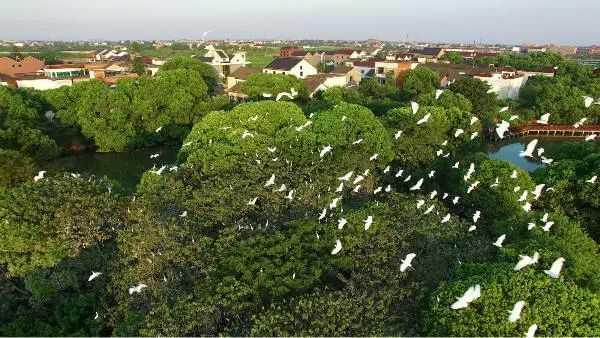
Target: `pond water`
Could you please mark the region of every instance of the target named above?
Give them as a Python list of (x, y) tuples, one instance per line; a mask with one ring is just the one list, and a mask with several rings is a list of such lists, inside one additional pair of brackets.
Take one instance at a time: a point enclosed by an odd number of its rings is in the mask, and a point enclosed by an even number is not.
[(527, 138), (513, 139), (497, 142), (487, 144), (488, 155), (492, 158), (497, 159), (506, 160), (529, 172), (533, 172), (537, 169), (545, 167), (546, 165), (542, 163), (537, 155), (537, 149), (544, 147), (545, 151), (542, 155), (550, 157), (548, 153), (552, 149), (567, 141), (579, 141), (582, 139), (572, 138), (538, 138), (538, 144), (534, 153), (535, 159), (520, 157), (519, 153), (525, 149), (528, 143), (534, 139), (533, 137), (525, 137)]
[[(121, 183), (124, 188), (131, 192), (135, 191), (136, 186), (139, 182), (144, 172), (150, 169), (155, 165), (159, 167), (162, 165), (175, 163), (179, 147), (153, 147), (127, 152), (111, 152), (107, 153), (85, 152), (66, 156), (58, 158), (46, 164), (44, 169), (49, 171), (62, 169), (74, 173), (88, 173), (100, 177), (105, 176)], [(150, 159), (150, 155), (157, 154), (161, 155), (157, 158)]]

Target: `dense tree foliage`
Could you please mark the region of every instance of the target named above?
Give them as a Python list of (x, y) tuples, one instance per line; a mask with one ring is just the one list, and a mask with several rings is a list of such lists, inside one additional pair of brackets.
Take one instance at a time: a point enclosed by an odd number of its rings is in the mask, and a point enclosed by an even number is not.
[(495, 114), (498, 110), (496, 96), (494, 93), (489, 93), (490, 86), (484, 82), (478, 79), (467, 77), (462, 77), (450, 85), (449, 89), (456, 93), (461, 94), (465, 97), (470, 100), (473, 108), (472, 112), (484, 122), (489, 124), (493, 119)]
[(160, 71), (166, 71), (180, 69), (184, 69), (193, 71), (197, 73), (201, 78), (207, 86), (209, 91), (211, 92), (217, 87), (218, 81), (215, 69), (211, 66), (197, 59), (186, 57), (178, 57), (167, 61), (166, 63), (161, 66)]
[[(442, 336), (459, 335), (520, 336), (537, 323), (539, 336), (597, 336), (600, 308), (600, 256), (598, 252), (599, 187), (600, 149), (593, 141), (544, 146), (555, 162), (531, 174), (508, 162), (490, 158), (484, 152), (482, 124), (520, 112), (516, 124), (537, 116), (536, 102), (525, 112), (518, 102), (496, 100), (481, 80), (461, 79), (437, 96), (438, 76), (428, 71), (417, 71), (401, 93), (392, 80), (381, 86), (376, 79), (362, 81), (360, 88), (331, 88), (307, 102), (301, 81), (288, 75), (257, 74), (245, 81), (253, 102), (228, 106), (222, 97), (211, 97), (214, 69), (192, 58), (181, 58), (166, 63), (157, 76), (121, 81), (111, 88), (96, 80), (42, 93), (0, 88), (0, 321), (0, 336)], [(176, 163), (163, 166), (163, 157), (144, 173), (133, 195), (125, 196), (118, 183), (85, 174), (66, 173), (47, 168), (43, 160), (53, 157), (59, 149), (48, 135), (62, 135), (65, 125), (93, 140), (103, 152), (181, 140)], [(532, 80), (532, 86), (560, 84), (594, 96), (597, 84), (586, 68), (560, 64), (557, 79)], [(474, 284), (481, 284), (481, 296), (462, 309), (454, 310), (449, 306)], [(293, 87), (301, 96), (293, 102), (266, 100), (261, 93), (290, 92)], [(507, 314), (518, 300), (526, 302), (520, 319), (512, 323)], [(518, 272), (513, 269), (517, 262), (537, 251), (539, 260)], [(559, 256), (566, 259), (557, 279), (545, 273)], [(595, 107), (574, 113), (592, 118)], [(499, 115), (498, 106), (510, 105), (511, 111)], [(420, 103), (415, 113), (410, 101)]]
[[(276, 98), (277, 94), (284, 92), (291, 94), (293, 88), (298, 93), (297, 99), (308, 99), (308, 93), (304, 86), (303, 82), (299, 79), (292, 75), (258, 73), (249, 76), (241, 85), (241, 91), (245, 94), (252, 100), (263, 100)], [(290, 97), (284, 96), (281, 100), (290, 100)], [(269, 94), (266, 98), (264, 94)]]
[(56, 157), (59, 151), (58, 147), (55, 141), (48, 136), (45, 132), (48, 127), (48, 120), (43, 116), (44, 112), (39, 111), (29, 105), (25, 96), (21, 93), (4, 86), (0, 86), (0, 149), (10, 149), (19, 151), (29, 156), (39, 159), (50, 159)]
[(519, 98), (522, 106), (526, 108), (532, 109), (538, 114), (551, 113), (551, 123), (567, 123), (572, 124), (584, 117), (588, 119), (587, 123), (594, 124), (600, 122), (600, 105), (593, 105), (587, 109), (584, 105), (584, 101), (583, 96), (590, 96), (594, 98), (600, 97), (600, 79), (596, 78), (592, 75), (592, 68), (570, 63), (565, 63), (560, 66), (555, 77), (546, 77), (538, 76), (530, 78), (520, 92)]
[(440, 75), (436, 72), (429, 69), (425, 67), (417, 67), (406, 75), (403, 80), (403, 91), (407, 93), (410, 97), (415, 98), (422, 94), (431, 93), (440, 86)]
[[(557, 282), (550, 279), (542, 272), (534, 268), (518, 272), (512, 271), (512, 265), (492, 264), (486, 266), (478, 265), (466, 266), (458, 271), (454, 280), (441, 285), (430, 302), (431, 309), (426, 318), (426, 323), (428, 335), (435, 336), (522, 336), (532, 324), (538, 325), (537, 336), (598, 336), (600, 329), (595, 323), (600, 322), (600, 300), (599, 295), (567, 282)], [(452, 310), (448, 306), (468, 288), (480, 283), (482, 296), (466, 309)], [(517, 301), (525, 301), (520, 320), (514, 323), (508, 322), (508, 315)], [(435, 301), (438, 296), (440, 301)]]
[[(143, 77), (136, 80), (124, 79), (118, 81), (116, 89), (112, 89), (100, 81), (95, 80), (79, 83), (71, 87), (63, 87), (47, 92), (47, 98), (57, 111), (58, 118), (63, 124), (79, 126), (83, 135), (94, 140), (100, 151), (121, 151), (145, 144), (151, 144), (172, 139), (182, 139), (188, 131), (187, 126), (200, 119), (206, 112), (219, 107), (226, 103), (221, 99), (211, 100), (207, 93), (207, 86), (195, 70), (183, 68), (169, 70), (162, 70), (154, 77)], [(155, 132), (159, 127), (163, 127), (160, 132)]]
[(555, 189), (551, 194), (545, 195), (541, 202), (544, 207), (553, 210), (558, 210), (578, 219), (596, 241), (600, 241), (600, 186), (587, 182), (595, 176), (600, 176), (600, 146), (593, 143), (565, 143), (558, 148), (549, 150), (556, 163), (533, 174), (536, 181), (547, 184)]
[(35, 174), (35, 168), (36, 166), (32, 159), (18, 151), (0, 149), (0, 189), (3, 187), (9, 187), (32, 179)]
[(520, 70), (531, 71), (540, 71), (552, 68), (562, 62), (562, 58), (559, 54), (546, 52), (533, 52), (535, 53), (515, 54), (517, 53), (506, 54), (502, 54), (495, 56), (486, 56), (475, 60), (475, 63), (485, 65), (493, 64), (499, 67), (510, 66), (514, 67)]
[(23, 275), (35, 269), (52, 267), (67, 257), (75, 257), (81, 251), (107, 239), (119, 224), (115, 201), (108, 196), (109, 191), (96, 181), (67, 176), (35, 181), (31, 180), (17, 187), (5, 190), (0, 197), (0, 239), (3, 244), (3, 249), (0, 253), (0, 262), (6, 265), (10, 275)]

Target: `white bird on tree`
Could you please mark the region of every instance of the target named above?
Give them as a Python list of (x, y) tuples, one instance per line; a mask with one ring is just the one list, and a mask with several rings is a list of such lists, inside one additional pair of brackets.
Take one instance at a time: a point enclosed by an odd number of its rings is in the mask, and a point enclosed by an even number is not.
[(338, 176), (338, 180), (344, 181), (348, 181), (352, 176), (354, 172), (352, 171), (349, 172), (343, 176), (339, 177)]
[(275, 184), (275, 174), (272, 174), (271, 176), (266, 182), (264, 186), (265, 187), (267, 187)]
[(545, 273), (552, 278), (557, 279), (559, 278), (565, 259), (562, 257), (557, 258), (552, 264), (550, 269), (548, 270), (544, 270)]
[(329, 145), (325, 146), (324, 147), (320, 152), (320, 158), (324, 157), (324, 156), (332, 150), (332, 147)]
[(469, 180), (472, 176), (472, 175), (475, 171), (475, 167), (474, 163), (471, 163), (469, 168), (463, 178), (464, 178), (464, 182), (465, 181)]
[(406, 256), (402, 261), (401, 259), (400, 271), (403, 272), (408, 268), (410, 267), (412, 268), (411, 262), (416, 256), (416, 254), (414, 253), (410, 253), (406, 255)]
[(413, 116), (415, 114), (416, 114), (419, 109), (420, 105), (417, 102), (411, 101), (411, 107)]
[(46, 171), (39, 171), (37, 175), (35, 176), (34, 176), (33, 180), (36, 182), (44, 178), (44, 173), (45, 175)]
[(421, 189), (422, 184), (424, 180), (422, 177), (416, 184), (409, 189), (410, 191), (419, 190)]
[(139, 293), (143, 290), (142, 289), (147, 287), (147, 285), (141, 283), (134, 287), (130, 287), (129, 289), (129, 293), (130, 295), (134, 293)]
[(364, 224), (364, 226), (365, 230), (368, 230), (372, 224), (373, 222), (373, 217), (369, 215), (367, 218), (368, 219), (363, 220)]
[(527, 329), (529, 330), (525, 333), (525, 337), (528, 338), (534, 338), (535, 336), (535, 332), (536, 332), (538, 327), (537, 324), (533, 324)]
[(100, 276), (101, 274), (102, 276), (102, 272), (96, 272), (92, 271), (92, 274), (89, 276), (88, 281), (88, 282), (91, 281), (96, 278)]
[(509, 316), (508, 321), (512, 323), (516, 322), (519, 318), (520, 320), (520, 315), (525, 304), (525, 302), (523, 301), (518, 301), (518, 302), (514, 304), (513, 308), (510, 312), (509, 310)]
[(532, 257), (525, 255), (519, 255), (520, 259), (514, 268), (515, 271), (519, 271), (524, 268), (526, 267), (537, 263), (539, 259), (539, 253), (535, 251)]
[(549, 122), (550, 113), (545, 113), (547, 114), (543, 114), (536, 122), (540, 124), (548, 124)]
[(426, 123), (429, 119), (431, 116), (431, 114), (429, 113), (424, 116), (424, 117), (419, 120), (418, 120), (416, 124), (419, 125), (423, 123)]
[(503, 235), (499, 236), (493, 244), (495, 246), (502, 248), (503, 243), (506, 237), (506, 236), (504, 233)]
[(453, 303), (450, 307), (452, 308), (450, 309), (456, 310), (468, 307), (469, 304), (481, 296), (481, 288), (479, 284), (472, 286), (466, 291), (465, 292), (462, 297), (458, 298), (457, 296), (457, 301)]
[(331, 253), (333, 255), (337, 255), (342, 249), (342, 244), (340, 240), (338, 238), (336, 241), (336, 244), (334, 248)]

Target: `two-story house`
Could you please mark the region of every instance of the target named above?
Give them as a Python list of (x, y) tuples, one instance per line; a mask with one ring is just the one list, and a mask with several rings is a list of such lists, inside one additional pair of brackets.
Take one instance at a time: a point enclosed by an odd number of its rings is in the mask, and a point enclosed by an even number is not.
[(318, 70), (306, 60), (302, 58), (296, 57), (278, 57), (272, 61), (268, 65), (263, 68), (263, 73), (276, 74), (292, 75), (298, 78), (303, 79), (310, 75), (314, 75), (318, 73)]

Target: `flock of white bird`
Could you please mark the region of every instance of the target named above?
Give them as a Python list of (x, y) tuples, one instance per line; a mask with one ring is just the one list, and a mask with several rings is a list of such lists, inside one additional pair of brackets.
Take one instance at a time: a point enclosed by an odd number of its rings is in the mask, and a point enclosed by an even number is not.
[[(342, 194), (347, 185), (352, 188), (352, 192), (358, 192), (361, 187), (361, 183), (371, 172), (367, 168), (362, 174), (351, 171), (337, 178), (340, 183), (335, 192)], [(468, 288), (463, 295), (450, 305), (450, 309), (457, 310), (466, 308), (482, 295), (481, 286), (477, 284)], [(428, 174), (412, 183), (412, 174), (403, 178), (404, 170), (399, 168), (393, 178), (402, 179), (403, 183), (410, 183), (409, 192), (420, 192), (426, 179), (432, 179), (435, 175), (435, 171), (431, 170)], [(518, 201), (523, 203), (523, 209), (527, 212), (531, 211), (533, 205), (527, 200), (530, 193), (535, 201), (540, 197), (546, 184), (539, 184), (531, 193), (526, 190), (522, 192)], [(518, 271), (538, 263), (539, 253), (535, 251), (532, 256), (521, 255), (513, 270)], [(339, 207), (343, 211), (341, 204), (344, 195), (340, 195), (327, 204), (318, 216), (318, 221), (327, 221), (327, 214)], [(476, 169), (474, 163), (470, 163), (463, 178), (465, 182), (471, 182), (465, 193), (471, 194), (482, 182), (476, 180), (472, 182)], [(554, 261), (549, 269), (543, 271), (551, 278), (558, 280), (565, 260), (562, 256)], [(508, 321), (512, 323), (518, 321), (521, 313), (526, 304), (522, 301), (518, 301), (509, 312)], [(409, 268), (414, 269), (412, 264), (417, 254), (411, 251), (400, 262), (400, 272), (406, 272)], [(534, 139), (526, 146), (525, 150), (520, 152), (519, 156), (533, 158), (538, 140)], [(503, 120), (496, 128), (497, 135), (502, 139), (510, 126), (509, 122)], [(548, 220), (549, 216), (546, 212), (540, 220), (543, 224), (542, 229), (547, 233), (555, 222)], [(127, 289), (130, 295), (141, 293), (143, 289), (149, 287), (142, 282)], [(476, 231), (476, 225), (482, 216), (481, 210), (476, 210), (472, 216), (473, 224), (467, 231)], [(325, 145), (319, 152), (319, 158), (322, 160), (335, 149), (330, 145)], [(343, 242), (337, 238), (330, 255), (338, 255), (343, 249)], [(298, 92), (292, 88), (290, 93), (284, 92), (276, 95), (276, 102), (283, 97), (295, 98)], [(501, 249), (507, 238), (506, 234), (502, 234), (491, 244)], [(368, 215), (363, 221), (365, 231), (369, 230), (375, 221), (372, 215)], [(374, 196), (382, 191), (390, 192), (392, 188), (389, 184), (387, 187), (377, 186), (373, 191)], [(276, 185), (276, 175), (272, 174), (263, 186), (270, 187)], [(344, 217), (337, 219), (337, 228), (341, 231), (348, 222)], [(532, 324), (528, 330), (525, 337), (533, 337), (538, 325)], [(537, 154), (544, 163), (550, 164), (553, 160), (542, 157), (543, 148), (538, 148)], [(168, 166), (164, 165), (158, 169), (154, 168), (150, 172), (160, 176)], [(430, 213), (437, 207), (435, 202), (424, 209), (423, 216)], [(430, 121), (431, 114), (427, 114), (415, 123), (419, 125)], [(418, 102), (411, 102), (411, 109), (414, 116), (420, 108)], [(537, 122), (547, 124), (549, 120), (550, 114), (543, 114)], [(89, 283), (103, 274), (102, 273), (93, 271), (88, 279)], [(416, 208), (420, 209), (427, 204), (426, 199), (419, 199), (416, 203)], [(585, 106), (589, 107), (592, 103), (600, 104), (600, 100), (595, 102), (592, 98), (585, 97)], [(255, 137), (251, 132), (245, 130), (240, 138), (244, 139)], [(446, 223), (452, 218), (451, 213), (446, 213), (439, 222)], [(313, 122), (309, 120), (303, 125), (296, 127), (296, 131), (300, 132)], [(491, 189), (500, 186), (499, 176), (489, 185)], [(44, 178), (45, 171), (41, 171), (33, 178), (36, 182)], [(451, 199), (453, 206), (460, 203), (461, 196), (455, 196)], [(434, 190), (429, 193), (429, 200), (433, 200), (440, 194)], [(451, 154), (440, 149), (435, 155), (447, 157)], [(457, 129), (453, 135), (457, 138), (464, 133), (464, 129)], [(590, 184), (596, 184), (597, 175), (585, 181)], [(400, 130), (394, 133), (394, 139), (399, 139), (404, 131)], [(276, 191), (281, 193), (288, 188), (282, 183)], [(288, 190), (287, 199), (292, 200), (295, 190)], [(258, 196), (248, 201), (247, 205), (256, 205)], [(378, 154), (373, 154), (368, 161), (372, 162), (378, 160)], [(444, 91), (436, 89), (435, 98), (439, 98)], [(460, 170), (460, 162), (457, 162), (450, 168)], [(476, 124), (478, 117), (471, 117), (470, 125)], [(510, 177), (514, 179), (518, 178), (518, 173), (515, 169)], [(277, 148), (273, 146), (268, 148), (269, 153), (275, 153)], [(517, 194), (521, 189), (518, 185), (511, 189)], [(528, 224), (528, 230), (535, 228), (536, 224), (532, 222)], [(390, 173), (391, 167), (387, 166), (382, 173)], [(442, 200), (449, 198), (449, 193), (443, 193)], [(581, 126), (587, 119), (583, 118), (576, 125)], [(192, 145), (191, 141), (183, 144), (183, 148)], [(268, 93), (262, 93), (265, 98), (274, 96)], [(187, 217), (187, 211), (183, 211), (180, 217)], [(500, 112), (508, 111), (510, 107), (503, 107)], [(358, 139), (352, 144), (360, 144), (363, 139)], [(178, 166), (171, 166), (170, 171), (176, 171)], [(470, 136), (471, 140), (478, 136), (477, 132)], [(150, 158), (159, 158), (159, 153), (150, 156)], [(512, 115), (510, 120), (517, 119), (518, 115)], [(157, 134), (162, 130), (162, 126), (156, 129)], [(448, 145), (447, 139), (440, 146)], [(223, 127), (222, 130), (227, 130), (232, 127)], [(315, 232), (316, 238), (320, 238), (318, 232)], [(257, 120), (259, 116), (254, 116), (253, 121)], [(345, 121), (348, 117), (344, 116), (341, 121)], [(548, 188), (544, 191), (550, 191), (554, 188)], [(294, 280), (297, 274), (293, 272)], [(97, 311), (94, 319), (98, 318)]]

